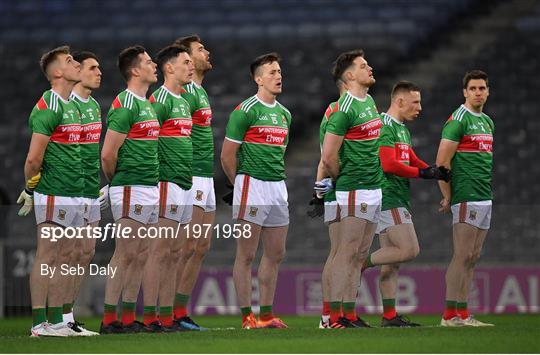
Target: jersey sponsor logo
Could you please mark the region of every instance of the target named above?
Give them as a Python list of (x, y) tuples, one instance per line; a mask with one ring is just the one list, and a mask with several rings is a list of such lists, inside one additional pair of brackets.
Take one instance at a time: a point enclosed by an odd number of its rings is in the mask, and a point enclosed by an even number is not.
[(65, 125), (61, 125), (57, 126), (50, 138), (50, 142), (62, 144), (74, 144), (79, 143), (81, 134), (81, 124), (67, 124)]
[(99, 123), (92, 123), (81, 125), (81, 134), (79, 143), (84, 144), (95, 143), (99, 143), (101, 134), (102, 126), (102, 122), (97, 122)]
[(378, 139), (382, 125), (382, 121), (378, 118), (376, 118), (367, 122), (351, 128), (348, 130), (343, 139), (350, 140), (369, 140)]
[(211, 125), (212, 116), (212, 112), (211, 108), (204, 108), (196, 111), (192, 114), (192, 118), (193, 122), (194, 125), (206, 127)]
[(285, 128), (273, 126), (256, 126), (250, 128), (246, 133), (244, 138), (244, 142), (248, 143), (265, 144), (270, 145), (283, 146), (286, 138), (288, 134), (288, 128)]
[(151, 121), (138, 122), (133, 124), (129, 132), (128, 131), (127, 139), (144, 140), (157, 140), (159, 135), (160, 130), (160, 126), (158, 120), (149, 120)]
[(159, 137), (187, 137), (191, 136), (192, 128), (192, 120), (185, 118), (172, 118), (165, 121), (159, 133)]
[(457, 151), (460, 152), (487, 152), (491, 153), (492, 151), (493, 139), (492, 135), (488, 134), (474, 134), (468, 135), (463, 136), (458, 146)]
[(395, 143), (395, 145), (396, 159), (401, 162), (405, 162), (409, 163), (410, 161), (410, 147), (408, 144), (404, 143)]

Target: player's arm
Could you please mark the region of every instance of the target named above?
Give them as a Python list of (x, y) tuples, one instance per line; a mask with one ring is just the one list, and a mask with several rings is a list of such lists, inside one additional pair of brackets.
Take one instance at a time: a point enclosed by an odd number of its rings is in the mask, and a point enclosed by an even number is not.
[[(443, 138), (440, 143), (437, 155), (436, 161), (436, 165), (445, 167), (447, 169), (451, 170), (451, 161), (455, 154), (459, 143), (452, 140), (447, 139)], [(450, 205), (451, 197), (451, 183), (439, 180), (439, 187), (443, 197), (440, 204), (441, 205), (440, 212), (444, 212), (448, 210)]]
[(230, 114), (230, 116), (226, 128), (225, 137), (222, 148), (221, 159), (222, 168), (230, 183), (234, 184), (237, 168), (237, 154), (244, 139), (245, 135), (251, 125), (249, 115), (238, 107)]
[(25, 163), (24, 168), (24, 173), (26, 181), (37, 175), (40, 171), (42, 165), (45, 152), (50, 139), (50, 136), (45, 135), (40, 133), (33, 133), (31, 139), (29, 150)]
[(410, 165), (421, 169), (426, 168), (429, 166), (426, 162), (419, 158), (411, 147), (409, 151), (410, 163)]
[(118, 157), (118, 152), (124, 141), (127, 136), (127, 134), (122, 133), (109, 129), (106, 134), (102, 150), (101, 156), (102, 168), (105, 176), (110, 182), (115, 174)]
[(343, 143), (344, 137), (340, 135), (332, 134), (334, 133), (326, 132), (323, 145), (322, 157), (321, 157), (324, 168), (330, 177), (335, 180), (339, 174), (340, 170), (338, 153)]
[(379, 155), (381, 162), (382, 167), (384, 172), (396, 175), (401, 177), (408, 178), (414, 178), (419, 177), (420, 173), (420, 169), (414, 166), (410, 166), (403, 163), (396, 159), (395, 153), (395, 149), (393, 147), (385, 146), (380, 146), (379, 151)]
[(234, 184), (235, 179), (236, 175), (237, 165), (237, 154), (239, 149), (241, 145), (241, 142), (234, 141), (226, 137), (225, 137), (222, 148), (221, 157), (221, 162), (223, 170), (228, 179), (231, 184)]

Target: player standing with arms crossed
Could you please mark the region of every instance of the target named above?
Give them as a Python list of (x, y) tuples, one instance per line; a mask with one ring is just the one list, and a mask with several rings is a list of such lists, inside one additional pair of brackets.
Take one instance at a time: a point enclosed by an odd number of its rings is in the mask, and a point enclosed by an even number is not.
[(493, 326), (493, 324), (477, 321), (467, 310), (467, 300), (475, 266), (480, 257), (482, 249), (491, 222), (492, 198), (493, 140), (494, 124), (490, 117), (483, 113), (483, 108), (489, 95), (488, 78), (487, 74), (479, 70), (474, 70), (465, 74), (463, 81), (463, 93), (465, 101), (450, 117), (444, 126), (436, 162), (440, 165), (452, 170), (452, 183), (438, 182), (443, 196), (440, 211), (445, 212), (451, 209), (453, 217), (453, 256), (446, 273), (446, 294), (445, 311), (440, 325), (449, 327), (460, 326)]
[(382, 264), (379, 283), (384, 311), (382, 322), (382, 327), (415, 327), (421, 325), (412, 322), (405, 317), (396, 313), (395, 303), (398, 271), (401, 263), (409, 261), (415, 258), (419, 252), (418, 242), (412, 219), (410, 204), (410, 185), (409, 178), (436, 179), (449, 179), (449, 172), (445, 167), (436, 168), (427, 164), (416, 155), (412, 147), (412, 141), (410, 131), (404, 123), (414, 121), (421, 112), (421, 95), (419, 87), (410, 82), (400, 81), (393, 87), (391, 95), (391, 104), (387, 112), (381, 114), (383, 123), (379, 140), (379, 153), (384, 173), (382, 208), (381, 214), (377, 229), (381, 248), (367, 257), (364, 268)]
[[(322, 158), (325, 169), (336, 182), (336, 196), (341, 218), (340, 229), (340, 242), (330, 266), (330, 328), (362, 328), (370, 326), (358, 317), (355, 310), (357, 291), (361, 274), (361, 266), (366, 257), (372, 242), (380, 212), (382, 196), (381, 186), (383, 177), (378, 155), (378, 141), (381, 123), (374, 101), (368, 93), (369, 88), (375, 83), (372, 70), (365, 59), (362, 49), (341, 53), (334, 65), (333, 72), (334, 77), (343, 80), (349, 90), (338, 101), (337, 110), (330, 115), (323, 144)], [(340, 317), (343, 305), (344, 317)]]
[[(285, 181), (284, 156), (287, 144), (291, 118), (290, 112), (275, 99), (282, 91), (282, 79), (279, 54), (269, 53), (256, 58), (250, 66), (251, 75), (258, 87), (257, 94), (244, 101), (231, 113), (227, 126), (221, 156), (222, 167), (230, 182), (234, 184), (233, 218), (241, 225), (242, 234), (237, 240), (237, 245), (233, 276), (237, 295), (242, 314), (242, 325), (243, 329), (260, 328), (287, 328), (286, 324), (273, 314), (272, 308), (280, 263), (285, 255), (285, 244), (289, 221), (288, 196)], [(261, 238), (263, 243), (263, 253), (258, 271), (260, 298), (260, 314), (258, 322), (251, 309), (252, 265)]]
[[(159, 176), (158, 147), (159, 124), (154, 109), (145, 97), (150, 85), (157, 82), (156, 65), (143, 47), (137, 45), (125, 49), (119, 54), (118, 67), (127, 84), (127, 88), (114, 99), (108, 114), (108, 127), (101, 155), (104, 174), (110, 182), (109, 192), (113, 217), (119, 228), (132, 228), (128, 238), (116, 238), (115, 243), (115, 251), (109, 263), (110, 267), (116, 267), (116, 276), (109, 275), (106, 284), (104, 313), (100, 334), (148, 331), (162, 331), (162, 327), (154, 322), (150, 328), (136, 320), (135, 308), (145, 264), (148, 258), (150, 241), (139, 237), (146, 232), (147, 226), (157, 223), (159, 198), (158, 181)], [(120, 295), (122, 295), (122, 324), (117, 319), (116, 308)]]

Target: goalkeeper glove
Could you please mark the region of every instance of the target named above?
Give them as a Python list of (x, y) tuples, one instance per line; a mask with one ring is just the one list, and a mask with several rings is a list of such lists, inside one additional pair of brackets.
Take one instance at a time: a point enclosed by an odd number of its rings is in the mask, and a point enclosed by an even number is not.
[(315, 193), (314, 195), (310, 202), (309, 201), (309, 206), (314, 206), (310, 209), (308, 209), (307, 214), (309, 217), (314, 218), (319, 217), (324, 215), (324, 200), (323, 198), (319, 198)]
[(17, 204), (19, 204), (23, 203), (23, 206), (19, 209), (18, 214), (20, 216), (26, 216), (32, 211), (34, 198), (33, 195), (33, 190), (29, 190), (28, 188), (25, 188), (20, 194), (17, 200)]
[(223, 201), (230, 206), (232, 206), (233, 202), (234, 192), (234, 185), (227, 183), (227, 188), (231, 189), (230, 190), (229, 192), (225, 194), (222, 198)]
[(323, 179), (315, 182), (314, 190), (318, 198), (321, 198), (327, 193), (333, 189), (333, 185), (332, 180), (331, 178), (325, 178)]
[(419, 170), (419, 177), (425, 179), (432, 179), (443, 180), (447, 182), (449, 182), (451, 178), (451, 171), (443, 166), (441, 166), (437, 167), (436, 165), (432, 165), (426, 168), (420, 169)]
[(109, 197), (109, 185), (105, 185), (100, 189), (99, 194), (98, 201), (100, 205), (100, 210), (104, 210), (110, 206)]

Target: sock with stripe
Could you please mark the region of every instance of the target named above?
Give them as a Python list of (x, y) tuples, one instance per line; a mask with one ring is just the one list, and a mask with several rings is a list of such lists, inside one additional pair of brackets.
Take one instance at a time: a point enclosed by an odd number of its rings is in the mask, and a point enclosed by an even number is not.
[(445, 310), (443, 315), (443, 319), (448, 320), (458, 316), (457, 309), (457, 301), (450, 300), (446, 300), (445, 303)]
[(330, 314), (330, 302), (326, 301), (323, 301), (323, 308), (322, 315), (325, 316), (329, 316)]
[(173, 324), (173, 309), (172, 305), (167, 307), (160, 307), (159, 310), (160, 316), (159, 314), (159, 319), (163, 326), (167, 327), (171, 327)]
[(340, 301), (333, 301), (335, 302), (330, 302), (330, 322), (331, 324), (337, 322), (341, 316), (342, 314), (341, 306), (342, 308), (342, 302)]
[(63, 322), (62, 313), (62, 307), (60, 306), (58, 307), (48, 307), (47, 314), (48, 312), (47, 316), (49, 323), (54, 324), (62, 323)]
[(343, 309), (344, 317), (351, 321), (353, 321), (357, 319), (357, 315), (355, 309), (355, 302), (343, 302)]
[(32, 316), (33, 326), (35, 326), (47, 321), (46, 308), (42, 307), (44, 308), (33, 308), (32, 311)]
[(372, 254), (369, 254), (367, 258), (365, 260), (362, 266), (361, 270), (362, 272), (367, 269), (374, 266), (371, 259)]
[(124, 302), (123, 300), (122, 305), (122, 324), (124, 325), (128, 325), (132, 323), (136, 320), (136, 316), (135, 312), (136, 302)]
[(261, 321), (268, 321), (275, 317), (274, 316), (272, 310), (272, 305), (267, 305), (269, 306), (261, 306), (260, 309), (260, 313), (259, 317)]
[(456, 307), (458, 315), (463, 319), (463, 320), (468, 318), (470, 315), (469, 311), (468, 310), (467, 302), (457, 302)]
[(156, 306), (144, 306), (143, 311), (143, 323), (147, 326), (153, 322), (158, 321), (156, 310)]
[(383, 304), (383, 317), (388, 320), (395, 318), (397, 314), (395, 306), (395, 299), (384, 299), (382, 300)]
[(252, 310), (251, 306), (247, 307), (242, 307), (240, 308), (242, 316), (242, 321), (244, 322), (251, 313), (252, 315)]
[(102, 322), (104, 325), (108, 325), (113, 322), (118, 320), (117, 319), (117, 309), (116, 305), (104, 304), (104, 313)]
[(188, 315), (187, 309), (187, 305), (189, 300), (189, 295), (187, 295), (178, 293), (175, 295), (174, 306), (174, 311), (173, 309), (175, 319), (179, 319), (184, 317)]

